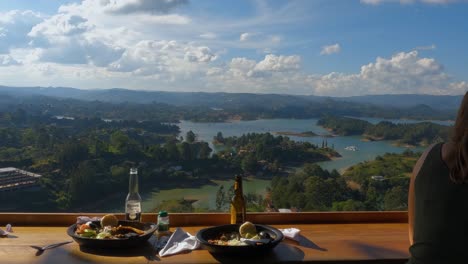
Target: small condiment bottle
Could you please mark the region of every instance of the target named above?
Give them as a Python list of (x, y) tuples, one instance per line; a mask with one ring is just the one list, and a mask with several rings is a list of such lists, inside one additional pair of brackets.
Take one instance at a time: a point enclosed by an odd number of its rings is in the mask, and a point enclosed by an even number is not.
[(160, 211), (158, 215), (158, 219), (157, 224), (158, 222), (158, 231), (161, 232), (165, 232), (169, 231), (169, 217), (167, 212), (165, 211)]

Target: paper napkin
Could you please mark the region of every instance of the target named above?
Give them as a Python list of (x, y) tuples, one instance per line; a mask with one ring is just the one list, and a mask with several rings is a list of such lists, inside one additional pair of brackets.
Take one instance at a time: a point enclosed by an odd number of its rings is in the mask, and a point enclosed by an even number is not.
[(300, 230), (296, 228), (288, 228), (284, 229), (279, 229), (283, 234), (286, 238), (289, 238), (296, 241), (299, 241), (299, 236)]
[(7, 224), (6, 227), (6, 231), (5, 231), (0, 228), (0, 237), (6, 237), (11, 233), (13, 233), (13, 230), (11, 224)]
[(172, 234), (167, 243), (164, 247), (158, 254), (162, 257), (172, 255), (182, 252), (189, 251), (196, 249), (200, 247), (200, 242), (196, 238), (196, 237), (186, 232), (181, 228), (177, 228), (175, 232)]
[(78, 216), (77, 219), (77, 224), (84, 224), (91, 221), (100, 221), (101, 218), (99, 217), (93, 217), (91, 218), (87, 216)]

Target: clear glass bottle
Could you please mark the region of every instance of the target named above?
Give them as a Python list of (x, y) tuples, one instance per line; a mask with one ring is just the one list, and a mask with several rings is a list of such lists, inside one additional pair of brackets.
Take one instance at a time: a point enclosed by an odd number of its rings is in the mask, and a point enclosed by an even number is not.
[(243, 195), (242, 182), (242, 177), (238, 175), (235, 177), (234, 188), (234, 195), (231, 201), (230, 209), (231, 219), (231, 224), (241, 224), (245, 222), (246, 218), (246, 209), (245, 200)]
[(131, 221), (141, 221), (141, 202), (142, 200), (138, 190), (138, 172), (137, 168), (131, 168), (130, 170), (129, 187), (129, 192), (126, 198), (125, 205), (125, 212), (126, 220)]
[(167, 212), (165, 211), (160, 211), (158, 215), (158, 231), (160, 232), (169, 231), (169, 216)]

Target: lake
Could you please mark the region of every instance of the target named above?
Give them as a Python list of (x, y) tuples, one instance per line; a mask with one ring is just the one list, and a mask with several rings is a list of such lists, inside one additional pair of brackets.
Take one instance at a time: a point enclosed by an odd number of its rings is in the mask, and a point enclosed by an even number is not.
[[(312, 131), (317, 134), (329, 134), (328, 130), (316, 125), (318, 119), (261, 119), (263, 120), (240, 121), (221, 123), (198, 123), (187, 121), (182, 121), (178, 124), (181, 130), (180, 136), (185, 137), (186, 133), (191, 130), (196, 134), (197, 140), (209, 142), (211, 148), (217, 151), (211, 142), (213, 138), (218, 132), (222, 132), (224, 137), (235, 136), (240, 136), (245, 133), (288, 132), (299, 132)], [(348, 167), (363, 161), (372, 160), (378, 155), (382, 155), (388, 152), (393, 153), (401, 153), (408, 148), (395, 146), (389, 141), (362, 141), (360, 136), (338, 136), (326, 138), (329, 147), (333, 146), (343, 157), (330, 161), (320, 162), (319, 165), (326, 169), (330, 170), (334, 169), (342, 171)], [(198, 200), (194, 205), (194, 207), (214, 209), (216, 193), (220, 184), (224, 185), (226, 191), (234, 181), (214, 181), (219, 186), (213, 185), (206, 185), (199, 188), (180, 188), (169, 190), (159, 190), (155, 187), (154, 191), (143, 194), (143, 202), (142, 207), (143, 211), (148, 212), (157, 206), (162, 200), (181, 199), (181, 198)], [(244, 193), (250, 192), (263, 194), (266, 187), (270, 185), (268, 180), (254, 179), (249, 179), (244, 181)], [(305, 137), (289, 136), (292, 140), (299, 141), (305, 141), (320, 145), (325, 138), (320, 136), (312, 137)], [(122, 201), (116, 201), (116, 203), (112, 203), (108, 211), (117, 211), (121, 210)], [(407, 120), (386, 120), (396, 123), (414, 123), (423, 121)], [(359, 118), (375, 124), (383, 120), (382, 119), (372, 118)], [(437, 123), (445, 125), (452, 125), (453, 121), (437, 121)], [(354, 146), (359, 150), (355, 151), (344, 149), (349, 146)], [(412, 151), (424, 151), (422, 147), (411, 148)]]

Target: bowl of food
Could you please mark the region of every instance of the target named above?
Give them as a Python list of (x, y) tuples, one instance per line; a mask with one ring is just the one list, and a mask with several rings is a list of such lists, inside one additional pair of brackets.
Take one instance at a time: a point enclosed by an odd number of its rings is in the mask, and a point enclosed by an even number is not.
[(153, 223), (146, 223), (118, 220), (114, 215), (107, 215), (99, 221), (91, 221), (81, 224), (74, 224), (67, 228), (67, 234), (73, 238), (80, 246), (102, 248), (126, 248), (138, 246), (146, 242), (153, 234), (157, 229), (157, 224)]
[(263, 253), (275, 247), (283, 240), (284, 236), (281, 231), (273, 227), (265, 225), (254, 224), (247, 222), (241, 225), (237, 224), (224, 225), (206, 228), (199, 231), (196, 236), (197, 240), (211, 253), (230, 254), (254, 254)]

